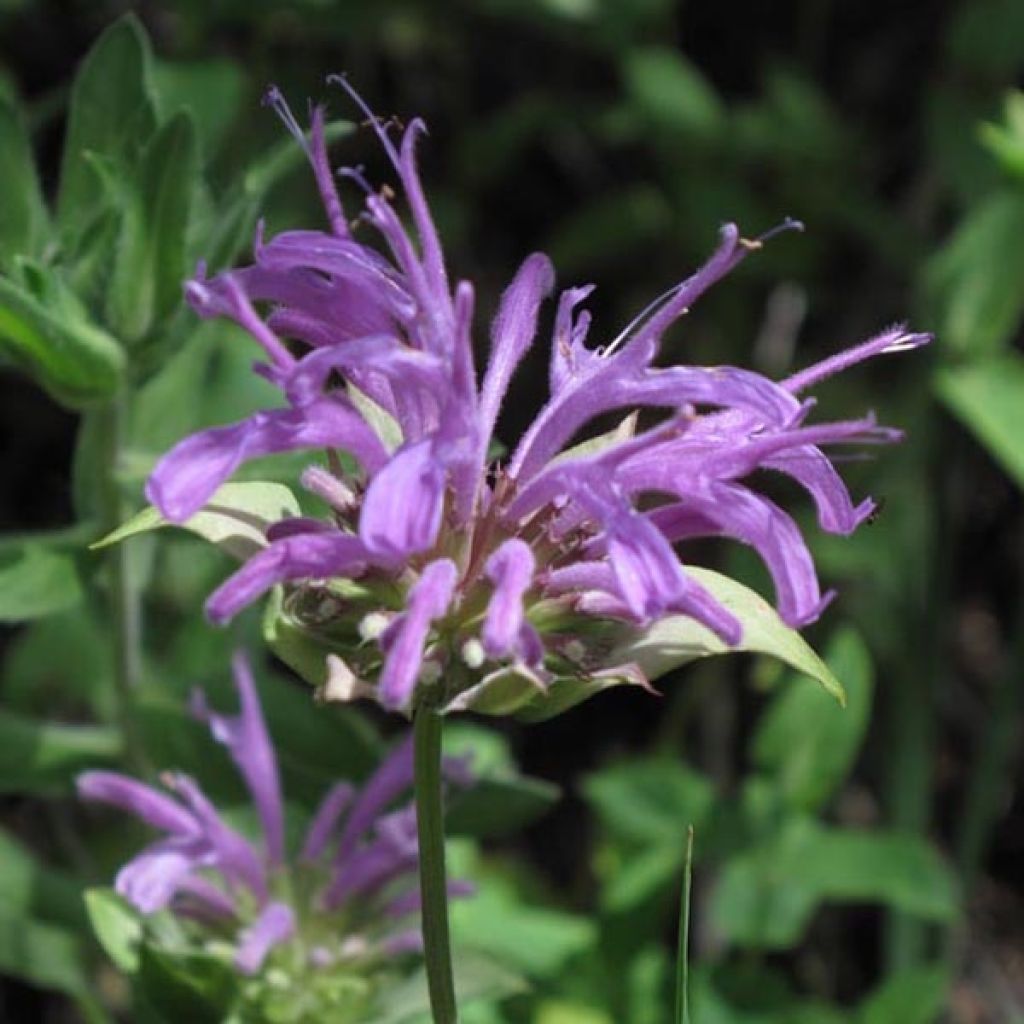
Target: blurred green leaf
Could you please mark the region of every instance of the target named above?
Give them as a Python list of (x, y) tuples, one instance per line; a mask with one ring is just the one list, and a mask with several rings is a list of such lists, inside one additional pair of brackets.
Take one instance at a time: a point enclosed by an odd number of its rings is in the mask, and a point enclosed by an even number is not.
[(452, 787), (446, 802), (446, 829), (449, 836), (493, 837), (517, 832), (549, 811), (560, 798), (559, 787), (546, 781), (521, 775), (516, 766), (507, 742), (498, 734), (455, 720), (445, 731), (445, 756), (469, 757), (469, 766), (475, 782), (468, 788)]
[(664, 236), (666, 223), (672, 219), (672, 211), (662, 192), (648, 185), (638, 185), (623, 189), (584, 205), (570, 214), (556, 226), (544, 247), (560, 271), (572, 274), (591, 273), (610, 270), (631, 253), (640, 251), (652, 241)]
[(120, 337), (128, 342), (139, 340), (159, 321), (181, 303), (181, 282), (186, 275), (185, 244), (192, 198), (198, 179), (198, 155), (194, 125), (190, 115), (182, 110), (160, 127), (141, 155), (138, 170), (126, 190), (122, 220), (113, 269), (107, 295), (107, 316)]
[(74, 778), (80, 771), (113, 763), (120, 755), (120, 738), (114, 729), (104, 726), (70, 725), (37, 720), (0, 709), (0, 792), (51, 794), (69, 792)]
[(0, 669), (2, 684), (2, 702), (8, 709), (30, 714), (52, 715), (55, 707), (87, 707), (97, 719), (104, 720), (115, 711), (112, 700), (113, 681), (111, 644), (91, 613), (85, 609), (77, 609), (37, 620), (19, 631), (10, 644)]
[[(527, 987), (522, 979), (501, 962), (481, 955), (461, 953), (456, 957), (453, 965), (456, 996), (460, 1008), (484, 1000), (498, 1000), (522, 993)], [(373, 1018), (374, 1024), (422, 1024), (430, 1020), (430, 1007), (425, 972), (421, 970), (403, 982), (387, 986), (376, 1007)]]
[(106, 888), (94, 888), (86, 891), (84, 895), (85, 904), (93, 931), (105, 951), (118, 968), (125, 973), (132, 974), (138, 970), (140, 961), (139, 947), (143, 936), (143, 926), (137, 911), (113, 890)]
[(115, 340), (85, 318), (84, 312), (77, 316), (66, 304), (59, 312), (52, 307), (55, 297), (50, 291), (39, 299), (5, 278), (0, 278), (0, 353), (22, 368), (59, 402), (76, 409), (111, 398), (119, 386), (124, 366), (124, 354)]
[(150, 81), (150, 47), (143, 28), (135, 16), (130, 14), (117, 21), (102, 34), (84, 59), (73, 85), (62, 161), (58, 205), (58, 217), (61, 229), (74, 245), (102, 207), (105, 191), (94, 166), (86, 158), (86, 154), (93, 153), (130, 168), (148, 140), (156, 124)]
[(677, 852), (681, 865), (686, 843), (687, 828), (691, 825), (699, 832), (715, 800), (711, 781), (678, 760), (665, 758), (643, 759), (636, 758), (601, 770), (586, 777), (582, 792), (604, 827), (617, 837), (642, 846), (665, 846)]
[(9, 915), (76, 929), (84, 925), (84, 909), (82, 905), (80, 881), (65, 872), (46, 866), (36, 852), (25, 847), (7, 831), (0, 829), (0, 908)]
[(936, 379), (937, 390), (945, 404), (1001, 465), (1018, 486), (1024, 488), (1024, 445), (1020, 442), (1024, 434), (1024, 357), (1014, 351), (1004, 355), (941, 370)]
[(1024, 191), (1004, 191), (992, 195), (973, 209), (946, 244), (925, 268), (925, 291), (943, 345), (975, 358), (994, 354), (1012, 340), (1024, 314), (1024, 246), (1019, 245), (1024, 229)]
[(14, 254), (39, 255), (48, 232), (49, 220), (36, 171), (30, 142), (20, 111), (12, 104), (0, 98), (0, 182), (3, 186), (5, 199), (0, 206), (0, 266), (8, 267)]
[(74, 558), (41, 542), (6, 542), (0, 543), (0, 622), (20, 622), (42, 617), (76, 606), (82, 599), (82, 591)]
[(1002, 124), (986, 123), (981, 125), (980, 136), (982, 143), (994, 155), (1004, 171), (1024, 183), (1024, 92), (1015, 90), (1008, 93), (1004, 101), (1004, 120)]
[[(194, 533), (242, 561), (266, 546), (266, 529), (279, 519), (299, 515), (298, 503), (290, 489), (281, 484), (262, 481), (223, 484), (214, 494), (204, 508), (182, 524), (182, 528)], [(93, 549), (100, 549), (150, 531), (171, 525), (153, 506), (148, 506), (117, 529), (93, 545)]]
[(955, 8), (948, 28), (947, 43), (952, 60), (965, 69), (981, 73), (999, 81), (1011, 80), (1024, 62), (1024, 8), (1014, 0), (972, 0)]
[[(597, 936), (596, 925), (592, 920), (552, 908), (533, 905), (506, 879), (493, 875), (483, 875), (478, 868), (467, 873), (479, 887), (473, 898), (456, 902), (451, 907), (453, 940), (456, 947), (456, 963), (466, 954), (458, 951), (463, 947), (485, 953), (501, 963), (532, 978), (555, 978), (571, 960), (591, 948)], [(457, 861), (452, 873), (457, 874)]]
[(71, 930), (40, 922), (10, 911), (5, 905), (0, 904), (0, 974), (11, 976), (41, 988), (78, 996), (89, 992), (89, 982), (85, 967), (85, 948), (77, 934)]
[(191, 1024), (221, 1024), (228, 1019), (238, 996), (239, 978), (232, 964), (223, 958), (197, 952), (170, 952), (145, 944), (141, 947), (138, 972), (135, 977), (136, 992), (146, 1008), (170, 1024), (187, 1021)]
[(715, 90), (697, 68), (680, 51), (662, 46), (629, 49), (624, 59), (623, 72), (626, 89), (639, 112), (647, 117), (662, 131), (669, 133), (683, 141), (708, 140), (722, 132), (726, 125), (726, 111)]
[(946, 968), (940, 966), (901, 970), (886, 980), (861, 1003), (856, 1014), (856, 1024), (934, 1024), (945, 1006), (950, 984), (950, 977)]
[(874, 832), (823, 828), (809, 819), (791, 818), (773, 841), (730, 859), (721, 872), (712, 901), (713, 924), (727, 940), (740, 946), (759, 948), (788, 948), (799, 942), (816, 907), (823, 902), (876, 902), (928, 920), (947, 922), (955, 917), (959, 904), (953, 874), (930, 845), (916, 836), (878, 831)]
[(848, 628), (837, 634), (826, 649), (825, 660), (836, 676), (842, 679), (847, 697), (847, 706), (841, 709), (808, 679), (796, 679), (780, 691), (762, 717), (752, 742), (754, 763), (770, 772), (790, 805), (800, 810), (813, 810), (823, 805), (842, 783), (858, 753), (870, 717), (873, 683), (870, 655), (857, 634)]
[(663, 845), (637, 851), (634, 855), (628, 856), (610, 875), (601, 892), (603, 909), (612, 914), (626, 914), (644, 906), (654, 899), (663, 900), (667, 893), (677, 887), (683, 870), (685, 857), (685, 841), (674, 846)]
[(533, 1020), (533, 1024), (613, 1024), (613, 1020), (603, 1011), (594, 1007), (557, 1000), (543, 1002), (538, 1006), (536, 1014)]
[(608, 664), (637, 663), (650, 679), (655, 679), (673, 669), (702, 657), (737, 652), (748, 652), (768, 655), (778, 659), (817, 682), (842, 704), (845, 700), (842, 684), (798, 632), (785, 624), (774, 608), (756, 593), (737, 581), (710, 570), (689, 566), (686, 571), (740, 621), (744, 630), (740, 643), (732, 648), (694, 619), (683, 616), (668, 616), (622, 644), (608, 656)]

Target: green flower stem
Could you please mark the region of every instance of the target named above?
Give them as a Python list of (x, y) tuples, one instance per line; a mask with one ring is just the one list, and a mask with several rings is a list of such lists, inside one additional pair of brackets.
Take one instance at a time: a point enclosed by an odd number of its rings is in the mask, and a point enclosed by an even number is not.
[(427, 981), (434, 1024), (457, 1024), (457, 1016), (450, 945), (445, 857), (441, 759), (442, 716), (430, 707), (421, 705), (414, 716), (414, 785), (418, 832), (422, 923)]
[[(141, 676), (141, 604), (132, 577), (129, 545), (120, 543), (111, 546), (107, 552), (108, 563), (109, 607), (114, 649), (114, 677), (118, 719), (126, 758), (133, 769), (142, 770), (145, 766), (144, 746), (138, 731), (134, 711), (134, 692)], [(122, 394), (99, 414), (103, 456), (100, 481), (101, 535), (105, 535), (122, 524), (128, 512), (118, 479), (121, 458), (126, 400)]]

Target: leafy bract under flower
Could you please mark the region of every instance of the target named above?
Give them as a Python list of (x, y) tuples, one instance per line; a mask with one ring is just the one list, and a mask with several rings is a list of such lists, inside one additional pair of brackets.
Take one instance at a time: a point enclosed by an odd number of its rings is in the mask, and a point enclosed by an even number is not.
[[(640, 667), (605, 660), (624, 637), (672, 616), (686, 616), (730, 646), (742, 643), (745, 623), (682, 562), (677, 547), (699, 537), (727, 537), (750, 546), (761, 556), (774, 582), (780, 629), (812, 623), (827, 603), (802, 534), (789, 514), (750, 485), (751, 474), (766, 469), (789, 476), (810, 495), (822, 530), (847, 535), (873, 513), (870, 499), (855, 505), (824, 449), (830, 445), (890, 442), (900, 435), (864, 419), (810, 425), (812, 401), (801, 396), (817, 381), (871, 356), (914, 348), (930, 340), (898, 326), (779, 383), (736, 367), (654, 366), (664, 334), (707, 290), (763, 244), (727, 224), (708, 263), (650, 305), (620, 335), (603, 347), (588, 347), (589, 314), (579, 308), (592, 286), (568, 289), (558, 298), (550, 349), (550, 396), (505, 463), (488, 462), (495, 425), (512, 375), (537, 335), (539, 310), (554, 288), (554, 270), (544, 254), (529, 255), (505, 292), (491, 326), (489, 359), (478, 379), (470, 334), (475, 293), (467, 281), (452, 288), (413, 157), (422, 122), (413, 120), (397, 142), (340, 78), (369, 119), (393, 167), (412, 218), (409, 229), (400, 220), (387, 187), (375, 193), (357, 171), (344, 172), (364, 190), (364, 212), (352, 226), (347, 220), (327, 161), (319, 110), (308, 143), (276, 91), (269, 97), (307, 150), (327, 213), (328, 231), (291, 231), (256, 243), (253, 265), (207, 279), (201, 271), (185, 290), (199, 316), (227, 316), (243, 326), (266, 355), (258, 370), (281, 389), (287, 406), (187, 438), (159, 461), (146, 492), (167, 520), (187, 522), (245, 459), (287, 450), (326, 451), (326, 465), (312, 465), (303, 481), (330, 506), (328, 519), (283, 521), (268, 531), (268, 543), (208, 599), (209, 617), (221, 623), (274, 588), (283, 588), (275, 608), (291, 630), (315, 638), (358, 683), (350, 692), (373, 692), (389, 707), (409, 710), (422, 683), (436, 683), (431, 700), (456, 709), (489, 681), (506, 693), (511, 678), (539, 694), (565, 673), (597, 683), (603, 672), (642, 681)], [(662, 410), (664, 420), (638, 433), (632, 429), (565, 450), (591, 421), (606, 413)], [(336, 450), (353, 455), (359, 468), (343, 478)], [(375, 231), (381, 251), (356, 238), (359, 229)]]
[[(233, 967), (243, 975), (257, 975), (275, 961), (277, 950), (293, 970), (296, 963), (313, 972), (328, 970), (367, 978), (389, 965), (397, 952), (416, 951), (421, 944), (417, 879), (418, 859), (414, 807), (407, 800), (414, 780), (411, 736), (394, 749), (360, 790), (343, 781), (330, 790), (313, 816), (297, 856), (290, 858), (285, 841), (285, 814), (277, 761), (248, 662), (239, 654), (233, 663), (241, 713), (233, 717), (210, 710), (201, 691), (193, 699), (193, 713), (208, 724), (215, 740), (226, 746), (250, 793), (262, 830), (262, 843), (256, 844), (229, 825), (190, 777), (169, 773), (162, 777), (167, 793), (124, 775), (103, 771), (86, 772), (77, 779), (79, 797), (125, 810), (161, 835), (120, 869), (115, 882), (118, 893), (144, 916), (167, 910), (186, 923), (199, 945), (233, 937)], [(473, 780), (466, 762), (446, 758), (445, 775), (452, 784), (467, 785)], [(459, 881), (452, 883), (453, 895), (469, 895), (470, 887)]]

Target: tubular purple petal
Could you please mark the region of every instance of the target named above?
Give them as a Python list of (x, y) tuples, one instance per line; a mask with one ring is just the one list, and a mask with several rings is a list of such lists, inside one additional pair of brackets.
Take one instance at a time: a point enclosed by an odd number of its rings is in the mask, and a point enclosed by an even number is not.
[(484, 571), (494, 585), (494, 591), (489, 601), (481, 636), (484, 648), (491, 657), (501, 657), (510, 653), (518, 642), (524, 621), (523, 597), (531, 584), (535, 565), (534, 555), (526, 543), (514, 537), (501, 545), (489, 558)]
[(368, 782), (363, 786), (348, 818), (339, 841), (336, 863), (340, 865), (352, 854), (361, 838), (390, 803), (413, 785), (413, 752), (412, 737), (410, 733), (394, 748), (379, 766)]
[(214, 738), (226, 747), (244, 779), (252, 797), (261, 821), (269, 860), (272, 865), (280, 865), (284, 859), (284, 827), (283, 802), (278, 766), (272, 742), (265, 723), (249, 661), (241, 651), (233, 656), (233, 675), (241, 706), (239, 716), (227, 716), (211, 711), (201, 690), (194, 693), (192, 704), (193, 714), (208, 725)]
[(193, 780), (181, 774), (174, 774), (169, 780), (175, 790), (194, 814), (202, 829), (203, 836), (210, 850), (210, 863), (215, 864), (226, 879), (245, 886), (261, 901), (267, 896), (266, 876), (259, 858), (250, 843), (236, 831), (227, 825)]
[(236, 424), (200, 432), (183, 440), (159, 461), (146, 486), (146, 496), (170, 522), (182, 523), (205, 505), (220, 485), (226, 481), (241, 464), (250, 459), (270, 454), (309, 448), (334, 447), (348, 450), (372, 473), (386, 462), (387, 454), (379, 438), (356, 411), (347, 404), (332, 398), (323, 398), (300, 410), (277, 409), (259, 412)]
[(491, 328), (491, 354), (480, 392), (479, 423), (484, 445), (489, 440), (512, 375), (536, 335), (538, 313), (542, 302), (552, 291), (554, 284), (554, 269), (549, 259), (543, 253), (534, 253), (526, 259), (502, 297), (500, 308)]
[(96, 802), (105, 803), (129, 813), (150, 826), (159, 830), (186, 836), (197, 834), (198, 826), (192, 814), (173, 799), (145, 784), (122, 774), (104, 771), (91, 771), (79, 775), (76, 780), (76, 789), (80, 798)]
[(908, 332), (903, 325), (896, 325), (869, 340), (817, 363), (791, 376), (782, 382), (782, 386), (793, 393), (797, 393), (860, 362), (881, 354), (909, 351), (929, 343), (934, 337), (929, 334)]
[(371, 561), (362, 542), (355, 536), (338, 532), (325, 533), (302, 533), (272, 542), (267, 548), (253, 556), (209, 597), (206, 603), (206, 615), (214, 624), (224, 624), (278, 583), (296, 579), (326, 579), (336, 575), (359, 575)]
[(409, 703), (422, 665), (423, 649), (431, 622), (446, 613), (453, 594), (458, 573), (455, 563), (448, 559), (440, 559), (426, 566), (417, 582), (409, 592), (406, 611), (389, 630), (386, 660), (381, 674), (379, 687), (382, 703), (393, 709), (405, 708)]
[(436, 458), (432, 441), (428, 439), (406, 446), (393, 456), (386, 466), (373, 478), (364, 498), (359, 525), (359, 534), (368, 551), (383, 561), (399, 562), (411, 555), (427, 550), (434, 544), (440, 528), (444, 497), (445, 471)]
[(169, 906), (183, 881), (197, 868), (204, 866), (206, 848), (195, 840), (168, 839), (152, 844), (125, 864), (119, 871), (115, 880), (115, 891), (143, 914), (152, 914)]
[(355, 792), (353, 786), (345, 781), (334, 785), (321, 802), (308, 829), (300, 856), (302, 861), (313, 862), (320, 858), (336, 829), (343, 815), (351, 803)]
[(247, 975), (257, 974), (270, 951), (276, 946), (288, 940), (295, 933), (296, 923), (294, 911), (286, 904), (279, 902), (273, 902), (264, 907), (254, 923), (240, 933), (239, 944), (235, 957), (235, 965), (240, 972)]

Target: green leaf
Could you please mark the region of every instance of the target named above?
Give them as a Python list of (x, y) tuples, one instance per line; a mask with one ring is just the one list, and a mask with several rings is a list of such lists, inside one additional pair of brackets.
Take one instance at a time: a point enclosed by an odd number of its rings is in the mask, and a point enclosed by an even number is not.
[[(453, 964), (456, 995), (460, 1009), (476, 1002), (498, 1000), (524, 992), (527, 987), (523, 980), (500, 962), (480, 955), (461, 953)], [(425, 972), (421, 970), (406, 980), (386, 987), (373, 1016), (374, 1024), (422, 1024), (430, 1019), (430, 1008)]]
[(955, 917), (958, 907), (955, 883), (950, 871), (931, 846), (919, 837), (891, 832), (822, 828), (809, 819), (791, 818), (773, 841), (730, 859), (719, 877), (712, 901), (712, 921), (723, 936), (736, 945), (759, 948), (789, 948), (799, 942), (816, 907), (823, 902), (876, 902), (928, 920), (947, 922)]
[(146, 1007), (155, 1011), (169, 1022), (187, 1021), (191, 1024), (223, 1024), (237, 1000), (239, 979), (233, 965), (224, 959), (199, 952), (173, 952), (155, 948), (147, 944), (141, 947), (138, 972), (135, 977), (136, 990)]
[(704, 626), (686, 616), (671, 616), (656, 622), (653, 626), (622, 644), (608, 657), (609, 664), (636, 662), (651, 680), (699, 658), (736, 652), (748, 652), (768, 655), (778, 659), (817, 682), (842, 704), (845, 699), (842, 685), (829, 668), (795, 630), (785, 624), (773, 607), (757, 594), (739, 582), (711, 570), (687, 566), (687, 572), (740, 621), (743, 628), (742, 640), (732, 648)]
[(856, 1024), (933, 1024), (938, 1018), (946, 1004), (951, 979), (945, 966), (935, 966), (901, 970), (886, 980), (863, 1001), (857, 1011)]
[(445, 818), (447, 834), (454, 836), (471, 836), (481, 838), (491, 838), (516, 833), (546, 814), (559, 800), (560, 790), (556, 785), (542, 780), (525, 777), (495, 778), (479, 778), (469, 789), (455, 791), (448, 799)]
[(457, 947), (456, 964), (466, 955), (458, 950), (463, 946), (482, 951), (502, 963), (533, 978), (555, 977), (569, 961), (591, 947), (596, 938), (596, 926), (593, 921), (549, 908), (530, 905), (512, 891), (493, 883), (481, 885), (474, 898), (455, 903), (451, 908), (453, 936)]
[[(225, 483), (214, 494), (204, 508), (182, 524), (182, 528), (196, 534), (240, 560), (246, 560), (266, 545), (266, 530), (273, 522), (299, 514), (299, 506), (291, 490), (282, 484), (261, 481)], [(121, 542), (131, 537), (173, 524), (164, 519), (156, 508), (149, 506), (91, 547), (97, 549)]]
[(618, 838), (640, 846), (665, 846), (677, 852), (681, 860), (689, 825), (700, 831), (714, 803), (714, 788), (707, 778), (674, 758), (631, 759), (592, 774), (584, 781), (583, 794), (603, 826)]
[(20, 622), (42, 617), (76, 606), (82, 599), (82, 590), (74, 559), (69, 555), (38, 542), (16, 543), (0, 543), (0, 622)]
[(935, 315), (937, 332), (945, 347), (973, 357), (993, 355), (1011, 342), (1024, 315), (1024, 248), (1018, 243), (1024, 228), (1024, 192), (1015, 190), (996, 193), (975, 207), (950, 240), (926, 268), (925, 289), (929, 304)]
[(124, 367), (124, 354), (117, 342), (101, 329), (90, 322), (83, 313), (76, 315), (66, 304), (59, 312), (54, 307), (54, 296), (48, 293), (42, 301), (8, 279), (0, 278), (0, 353), (21, 367), (59, 402), (75, 409), (110, 399), (119, 387)]
[(76, 934), (71, 930), (40, 922), (10, 911), (5, 905), (0, 904), (0, 974), (16, 977), (36, 987), (80, 996), (88, 992), (89, 986), (84, 964), (84, 946)]
[(714, 138), (726, 125), (725, 109), (714, 89), (696, 67), (677, 50), (667, 47), (630, 48), (625, 59), (623, 70), (626, 88), (638, 110), (663, 129), (685, 140)]
[(61, 229), (69, 239), (76, 242), (104, 203), (104, 188), (94, 167), (85, 157), (90, 153), (98, 154), (126, 168), (131, 168), (157, 123), (150, 89), (150, 48), (142, 26), (134, 15), (126, 15), (108, 28), (85, 57), (72, 88), (62, 163), (58, 201), (58, 217)]
[(656, 900), (661, 906), (665, 906), (667, 894), (677, 886), (684, 867), (685, 840), (677, 843), (676, 848), (665, 845), (642, 850), (624, 860), (610, 875), (602, 889), (601, 900), (603, 909), (612, 914), (630, 914)]
[(983, 360), (968, 365), (943, 369), (936, 378), (937, 390), (944, 403), (994, 457), (1019, 487), (1024, 488), (1024, 446), (1020, 443), (1024, 434), (1024, 357), (1014, 351), (1004, 355)]
[(836, 676), (843, 679), (847, 700), (845, 709), (839, 708), (810, 680), (798, 679), (780, 691), (762, 717), (752, 742), (754, 762), (773, 775), (787, 802), (797, 809), (814, 810), (826, 802), (844, 780), (857, 754), (869, 721), (872, 699), (873, 682), (870, 656), (859, 636), (850, 629), (836, 635), (828, 647), (825, 660)]
[(239, 111), (245, 90), (246, 78), (240, 66), (234, 61), (223, 58), (213, 58), (192, 62), (171, 62), (158, 60), (154, 62), (153, 71), (154, 94), (160, 111), (166, 115), (186, 108), (194, 118), (201, 150), (206, 157), (212, 156), (219, 150)]
[(0, 709), (0, 792), (51, 794), (69, 792), (74, 778), (80, 771), (110, 764), (120, 755), (120, 739), (114, 728), (103, 726), (69, 725), (40, 721)]
[(192, 198), (198, 179), (198, 153), (194, 126), (190, 114), (181, 110), (157, 131), (141, 156), (137, 174), (126, 190), (123, 215), (112, 275), (107, 292), (107, 315), (120, 337), (129, 342), (137, 341), (181, 303), (181, 282), (186, 275), (185, 243)]
[(0, 206), (0, 266), (9, 268), (14, 254), (39, 255), (49, 228), (49, 220), (35, 167), (30, 141), (19, 110), (11, 103), (0, 99), (0, 178), (4, 191), (4, 201)]
[(113, 890), (106, 888), (94, 888), (86, 891), (84, 897), (89, 919), (96, 937), (109, 957), (121, 971), (132, 975), (138, 970), (140, 961), (139, 948), (143, 935), (143, 926), (137, 911)]
[(85, 924), (79, 880), (63, 872), (46, 866), (36, 852), (30, 850), (6, 831), (0, 829), (0, 909), (13, 916), (76, 929)]

